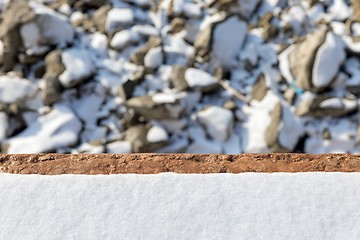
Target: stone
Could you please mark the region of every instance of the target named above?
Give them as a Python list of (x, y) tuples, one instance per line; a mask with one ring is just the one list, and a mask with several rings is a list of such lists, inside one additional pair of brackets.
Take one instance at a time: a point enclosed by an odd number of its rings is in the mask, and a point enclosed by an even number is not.
[(125, 104), (128, 108), (132, 109), (136, 114), (140, 116), (146, 120), (156, 120), (178, 118), (180, 113), (176, 112), (171, 111), (177, 104), (178, 106), (178, 99), (174, 102), (170, 101), (168, 103), (164, 102), (155, 102), (153, 98), (153, 96), (147, 95), (146, 96), (134, 97), (129, 99)]
[(5, 76), (0, 76), (0, 103), (23, 103), (30, 99), (36, 97), (34, 96), (38, 93), (38, 89), (37, 86), (33, 83), (25, 79), (20, 78), (15, 76), (11, 76), (3, 75)]
[(4, 140), (7, 136), (8, 135), (9, 121), (8, 114), (7, 116), (6, 112), (1, 111), (0, 114), (0, 142)]
[(312, 85), (317, 89), (322, 89), (328, 87), (333, 81), (346, 57), (344, 46), (342, 42), (337, 36), (330, 32), (327, 32), (325, 42), (321, 45), (316, 54), (316, 55), (312, 71)]
[(110, 10), (111, 10), (112, 6), (107, 4), (105, 5), (104, 5), (99, 8), (94, 12), (92, 20), (94, 24), (96, 29), (102, 33), (107, 33), (106, 27), (107, 15)]
[(140, 40), (138, 35), (130, 30), (123, 30), (116, 33), (115, 34), (110, 42), (110, 47), (114, 49), (119, 51), (122, 50), (127, 47), (138, 42)]
[(232, 66), (236, 56), (240, 51), (242, 47), (247, 34), (248, 26), (247, 28), (247, 23), (236, 16), (232, 16), (227, 18), (222, 22), (216, 25), (217, 26), (213, 29), (212, 48), (212, 54), (215, 58), (219, 60), (220, 64), (225, 67), (228, 68)]
[(312, 72), (314, 61), (315, 63), (316, 52), (325, 41), (326, 37), (326, 29), (320, 29), (315, 32), (310, 34), (304, 41), (296, 45), (295, 49), (289, 53), (289, 59), (291, 73), (294, 75), (296, 85), (303, 90), (316, 91), (312, 83)]
[(138, 49), (131, 55), (130, 60), (133, 63), (140, 66), (144, 66), (144, 59), (147, 53), (150, 49), (158, 47), (161, 45), (162, 41), (160, 37), (155, 37), (153, 36), (148, 39), (148, 40), (143, 46)]
[[(35, 42), (31, 44), (34, 52), (36, 53), (37, 49), (44, 45), (57, 45), (64, 48), (67, 44), (72, 42), (75, 36), (75, 31), (70, 23), (67, 18), (63, 15), (40, 3), (37, 3), (33, 1), (30, 1), (30, 5), (32, 9), (36, 15), (36, 18), (34, 27), (38, 28), (39, 33), (39, 37), (37, 45)], [(25, 36), (22, 41), (26, 42), (29, 36)], [(31, 48), (27, 50), (31, 52)]]
[(144, 63), (145, 67), (153, 69), (160, 67), (163, 63), (164, 59), (164, 55), (162, 47), (156, 47), (149, 49), (149, 50), (144, 57)]
[(54, 50), (47, 54), (45, 58), (45, 63), (46, 69), (45, 78), (49, 76), (52, 76), (57, 77), (62, 74), (65, 70), (65, 67), (62, 61), (62, 55), (63, 51), (59, 50)]
[(218, 87), (218, 83), (217, 79), (208, 73), (199, 69), (193, 68), (189, 68), (185, 70), (185, 72), (184, 77), (187, 84), (191, 89), (198, 89), (201, 91), (206, 92), (211, 91), (217, 88)]
[(128, 79), (120, 86), (119, 87), (119, 91), (118, 89), (119, 94), (122, 99), (126, 100), (132, 97), (132, 95), (137, 85), (135, 81)]
[(156, 126), (152, 126), (147, 133), (146, 138), (147, 136), (147, 141), (151, 143), (167, 142), (169, 139), (168, 133), (167, 133), (165, 129), (159, 126), (155, 125)]
[(114, 141), (116, 142), (108, 143), (106, 146), (106, 151), (107, 153), (118, 154), (125, 154), (132, 153), (132, 147), (130, 142), (126, 141)]
[(211, 106), (201, 111), (196, 114), (197, 120), (199, 123), (205, 127), (206, 131), (211, 137), (211, 138), (216, 140), (220, 142), (225, 142), (228, 138), (233, 128), (234, 121), (232, 112), (230, 110), (216, 106)]
[(62, 147), (70, 146), (76, 143), (81, 129), (81, 122), (77, 118), (70, 108), (64, 105), (59, 105), (57, 104), (48, 114), (41, 116), (32, 124), (22, 132), (4, 143), (7, 149), (7, 153), (40, 153), (53, 151)]
[(282, 102), (273, 92), (268, 91), (265, 97), (259, 103), (258, 101), (252, 102), (252, 107), (249, 109), (245, 108), (248, 117), (244, 125), (243, 136), (245, 137), (244, 141), (244, 152), (260, 152), (264, 153), (269, 152), (290, 152), (294, 150), (299, 140), (304, 133), (303, 125), (298, 117), (291, 111), (289, 106), (284, 102)]
[(264, 76), (265, 75), (261, 75), (257, 80), (253, 86), (251, 94), (251, 100), (255, 100), (260, 101), (264, 98), (268, 90), (268, 88), (266, 84), (266, 80)]
[[(211, 23), (210, 23), (201, 30), (194, 44), (196, 51), (196, 57), (202, 59), (202, 61), (206, 62), (213, 58), (221, 64), (224, 68), (230, 68), (234, 63), (235, 59), (242, 47), (246, 36), (248, 27), (246, 22), (237, 16), (235, 15), (233, 16), (229, 16), (221, 20)], [(227, 37), (231, 35), (231, 38)]]
[(296, 110), (296, 114), (299, 116), (311, 116), (320, 118), (329, 116), (334, 117), (338, 117), (345, 116), (352, 113), (356, 112), (358, 108), (358, 104), (356, 99), (352, 97), (347, 97), (341, 98), (333, 96), (330, 94), (323, 94), (321, 95), (313, 96), (308, 98), (302, 99)]
[(179, 65), (174, 65), (172, 68), (172, 73), (170, 78), (170, 82), (172, 87), (179, 91), (183, 91), (189, 88), (189, 86), (185, 78), (185, 75), (186, 67)]
[(123, 28), (127, 26), (132, 24), (134, 20), (134, 14), (131, 8), (111, 8), (107, 13), (107, 15), (105, 23), (105, 28), (106, 32), (110, 33)]
[(45, 83), (43, 92), (42, 93), (43, 97), (43, 101), (46, 106), (50, 106), (55, 103), (59, 101), (61, 98), (61, 94), (63, 90), (63, 88), (57, 76), (47, 76), (45, 79)]
[(360, 2), (356, 0), (350, 0), (353, 13), (352, 16), (352, 20), (358, 22), (360, 22)]
[[(160, 148), (166, 145), (166, 141), (153, 142), (149, 142), (148, 139), (148, 133), (152, 126), (148, 124), (144, 124), (146, 125), (138, 125), (128, 128), (126, 131), (125, 137), (126, 141), (130, 142), (134, 153), (143, 152), (152, 152), (159, 148)], [(152, 140), (151, 137), (150, 140)]]
[(2, 15), (2, 20), (0, 24), (0, 37), (3, 43), (3, 59), (7, 60), (3, 63), (2, 70), (5, 71), (10, 71), (18, 61), (17, 56), (19, 49), (22, 49), (23, 47), (22, 39), (20, 33), (20, 29), (22, 25), (35, 19), (35, 14), (29, 6), (28, 1), (24, 0), (19, 0), (15, 1), (11, 1), (10, 3)]
[(62, 85), (67, 88), (70, 88), (78, 85), (92, 76), (95, 72), (95, 66), (90, 56), (89, 52), (83, 49), (71, 48), (64, 51), (61, 56), (62, 62), (65, 68), (64, 72), (59, 76), (59, 80)]

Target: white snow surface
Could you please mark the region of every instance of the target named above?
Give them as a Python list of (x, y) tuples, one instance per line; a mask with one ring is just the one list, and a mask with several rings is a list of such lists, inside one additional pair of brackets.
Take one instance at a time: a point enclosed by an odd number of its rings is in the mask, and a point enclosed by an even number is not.
[(360, 193), (360, 173), (290, 173), (259, 174), (253, 173), (238, 174), (182, 175), (166, 173), (157, 175), (107, 175), (89, 176), (71, 175), (49, 176), (0, 174), (0, 220), (2, 224), (0, 239), (56, 240), (71, 239), (145, 239), (185, 239), (272, 239), (276, 240), (287, 239), (299, 240), (312, 239), (340, 240), (345, 239), (351, 240), (359, 239), (360, 233), (359, 203)]

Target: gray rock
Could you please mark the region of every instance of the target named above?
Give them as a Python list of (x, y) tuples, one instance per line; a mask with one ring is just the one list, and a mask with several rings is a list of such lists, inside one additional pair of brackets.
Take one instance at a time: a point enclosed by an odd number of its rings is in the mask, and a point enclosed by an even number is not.
[(353, 16), (352, 14), (353, 21), (360, 22), (360, 2), (356, 0), (350, 0), (352, 9), (353, 11)]
[(148, 139), (148, 134), (152, 127), (153, 126), (149, 124), (146, 124), (142, 125), (138, 125), (131, 127), (130, 128), (126, 130), (125, 137), (126, 141), (130, 142), (134, 153), (145, 152), (152, 152), (159, 148), (164, 147), (167, 143), (167, 141), (154, 142), (150, 142)]
[(3, 59), (6, 59), (3, 64), (2, 69), (4, 71), (10, 71), (14, 67), (18, 60), (17, 57), (19, 50), (23, 50), (23, 44), (22, 39), (20, 33), (20, 29), (22, 25), (35, 19), (35, 14), (30, 7), (27, 0), (17, 0), (13, 1), (10, 1), (10, 3), (6, 10), (2, 15), (2, 20), (0, 24), (0, 37), (4, 44), (4, 48)]
[(186, 67), (184, 66), (178, 65), (174, 65), (172, 68), (172, 73), (170, 78), (170, 82), (173, 88), (174, 88), (179, 91), (183, 91), (189, 88), (189, 87), (185, 79), (185, 75)]
[(334, 117), (339, 117), (347, 115), (356, 112), (358, 108), (357, 100), (353, 97), (349, 96), (350, 97), (340, 98), (336, 97), (329, 94), (324, 94), (302, 99), (296, 110), (296, 114), (299, 116), (311, 116), (320, 118), (329, 116)]
[(107, 16), (108, 12), (112, 9), (112, 6), (110, 5), (104, 5), (102, 6), (94, 12), (92, 20), (94, 24), (96, 29), (102, 33), (106, 33), (106, 24)]
[(149, 50), (153, 48), (158, 47), (162, 44), (162, 41), (160, 37), (151, 36), (148, 40), (143, 46), (138, 49), (131, 55), (130, 60), (133, 63), (140, 66), (144, 66), (144, 59)]
[(321, 29), (316, 32), (311, 34), (302, 42), (297, 45), (294, 50), (290, 52), (289, 58), (290, 64), (290, 69), (295, 79), (297, 86), (304, 90), (315, 92), (320, 92), (330, 86), (335, 79), (342, 64), (346, 56), (343, 42), (334, 34), (325, 30), (327, 29)]
[[(246, 22), (240, 16), (236, 15), (230, 15), (216, 22), (208, 24), (205, 28), (200, 31), (194, 44), (196, 50), (195, 55), (195, 59), (207, 62), (211, 59), (216, 62), (220, 63), (224, 68), (230, 68), (233, 64), (237, 56), (243, 45), (247, 32), (248, 27)], [(227, 37), (230, 33), (234, 35), (231, 38)]]
[(251, 94), (251, 100), (255, 100), (260, 101), (264, 98), (268, 90), (268, 88), (266, 84), (266, 80), (264, 76), (265, 75), (261, 75), (257, 80), (253, 86)]
[(146, 120), (152, 120), (169, 119), (178, 118), (180, 113), (176, 111), (171, 111), (180, 106), (179, 99), (174, 102), (165, 103), (167, 102), (160, 103), (162, 102), (155, 102), (153, 96), (147, 95), (146, 96), (134, 97), (129, 99), (125, 104), (128, 108), (132, 109), (135, 113)]
[(58, 50), (57, 50), (50, 52), (45, 58), (46, 72), (44, 76), (45, 82), (45, 87), (43, 93), (43, 100), (45, 105), (51, 105), (61, 99), (61, 94), (63, 90), (63, 89), (58, 78), (64, 71), (65, 67), (62, 62), (61, 57), (62, 51)]
[(136, 83), (136, 82), (129, 79), (128, 78), (119, 88), (119, 94), (122, 99), (126, 100), (130, 98), (131, 98), (137, 84)]
[(296, 81), (296, 85), (300, 88), (304, 90), (314, 91), (318, 91), (320, 89), (315, 89), (312, 83), (312, 71), (315, 60), (317, 50), (321, 47), (320, 46), (325, 42), (327, 30), (325, 29), (321, 29), (317, 31), (308, 35), (308, 37), (302, 42), (296, 45), (295, 49), (289, 54), (289, 62), (291, 71)]

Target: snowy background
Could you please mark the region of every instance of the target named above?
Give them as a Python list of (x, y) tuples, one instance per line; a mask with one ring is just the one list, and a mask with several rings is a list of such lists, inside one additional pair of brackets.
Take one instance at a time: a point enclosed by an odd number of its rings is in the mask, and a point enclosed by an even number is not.
[(356, 0), (295, 0), (291, 1), (275, 0), (165, 0), (161, 1), (133, 0), (30, 0), (1, 0), (0, 45), (0, 140), (2, 153), (34, 153), (38, 152), (83, 153), (177, 152), (202, 153), (283, 152), (303, 152), (310, 153), (341, 152), (360, 153), (359, 105), (360, 77), (360, 2)]

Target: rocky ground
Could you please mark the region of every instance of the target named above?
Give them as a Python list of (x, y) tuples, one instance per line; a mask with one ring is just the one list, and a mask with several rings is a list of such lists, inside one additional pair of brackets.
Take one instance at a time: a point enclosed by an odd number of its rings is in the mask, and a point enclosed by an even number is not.
[(46, 152), (69, 153), (106, 153), (158, 152), (203, 153), (296, 152), (314, 153), (335, 152), (360, 153), (359, 105), (360, 85), (360, 5), (358, 0), (309, 0), (305, 1), (259, 0), (94, 0), (83, 1), (71, 0), (0, 0), (1, 19), (0, 26), (0, 140), (2, 153), (33, 153)]

